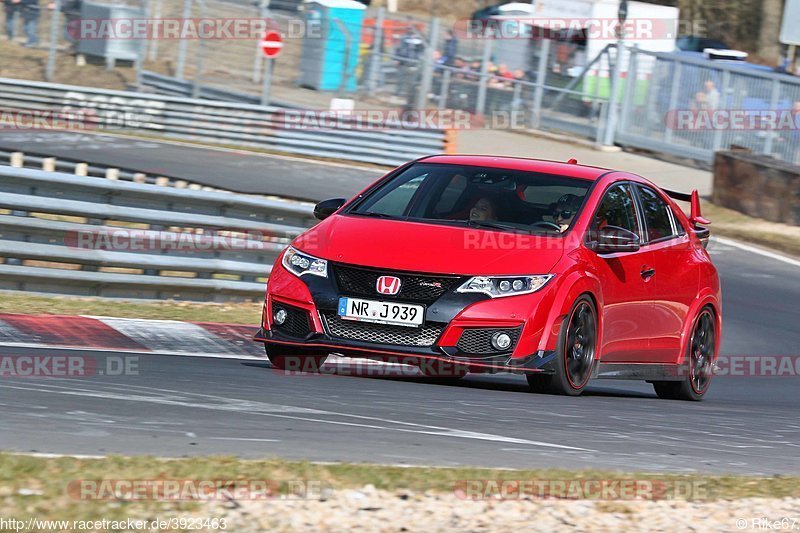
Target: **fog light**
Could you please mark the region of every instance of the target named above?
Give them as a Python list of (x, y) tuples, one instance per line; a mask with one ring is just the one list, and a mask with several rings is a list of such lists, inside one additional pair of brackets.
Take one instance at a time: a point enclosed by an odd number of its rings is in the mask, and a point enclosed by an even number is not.
[(491, 343), (493, 347), (497, 350), (505, 350), (511, 346), (512, 340), (510, 336), (506, 333), (495, 333), (491, 339)]
[(275, 324), (279, 325), (283, 325), (286, 320), (287, 316), (287, 312), (283, 309), (278, 309), (274, 314), (274, 320)]

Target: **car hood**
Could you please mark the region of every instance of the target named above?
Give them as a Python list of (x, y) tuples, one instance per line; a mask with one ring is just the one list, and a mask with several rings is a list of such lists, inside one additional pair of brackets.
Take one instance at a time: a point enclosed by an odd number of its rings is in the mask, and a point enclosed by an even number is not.
[(331, 261), (370, 267), (441, 274), (478, 275), (548, 274), (563, 254), (564, 242), (563, 238), (432, 224), (391, 220), (369, 219), (363, 217), (333, 215), (296, 239), (293, 245), (303, 252)]

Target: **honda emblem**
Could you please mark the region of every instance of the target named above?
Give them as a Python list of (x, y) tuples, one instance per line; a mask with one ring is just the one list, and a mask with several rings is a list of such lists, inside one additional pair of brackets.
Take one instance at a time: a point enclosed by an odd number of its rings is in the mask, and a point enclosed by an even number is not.
[(382, 276), (377, 279), (376, 288), (377, 292), (381, 294), (391, 295), (395, 295), (399, 293), (401, 285), (401, 281), (399, 278), (391, 276)]

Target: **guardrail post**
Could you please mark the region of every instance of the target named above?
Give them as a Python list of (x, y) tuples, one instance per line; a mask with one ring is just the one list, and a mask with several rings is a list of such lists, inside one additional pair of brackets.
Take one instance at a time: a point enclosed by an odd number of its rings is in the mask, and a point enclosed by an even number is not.
[(622, 71), (622, 59), (624, 48), (621, 38), (616, 45), (616, 55), (611, 75), (610, 86), (610, 92), (607, 113), (607, 118), (603, 143), (604, 146), (613, 146), (616, 132), (618, 115), (618, 105), (619, 97), (618, 93), (619, 83)]
[[(158, 57), (158, 48), (159, 38), (155, 38), (149, 40), (150, 45), (148, 55), (148, 59), (152, 62), (156, 61)], [(162, 14), (163, 0), (150, 0), (151, 4), (155, 3), (155, 9), (148, 9), (148, 13), (153, 12), (154, 19), (159, 20), (162, 18)]]
[[(722, 94), (720, 105), (724, 108), (728, 108), (728, 105), (726, 101), (727, 95), (730, 90), (730, 71), (723, 69), (722, 74), (721, 94)], [(720, 128), (715, 128), (712, 150), (715, 152), (722, 149), (723, 139), (723, 130)]]
[(638, 45), (634, 44), (630, 50), (626, 83), (624, 97), (620, 114), (619, 128), (623, 131), (627, 130), (630, 115), (632, 108), (636, 106), (635, 99), (638, 79)]
[[(206, 48), (205, 39), (199, 39), (196, 54), (195, 73), (192, 88), (192, 98), (200, 98), (202, 86), (204, 63)], [(206, 19), (207, 15), (207, 8), (205, 0), (199, 0), (201, 8), (201, 19)]]
[(447, 109), (450, 82), (452, 74), (452, 70), (448, 67), (443, 67), (443, 71), (441, 83), (439, 99), (438, 104), (438, 109), (443, 110)]
[(74, 173), (75, 175), (84, 177), (88, 176), (88, 164), (86, 163), (76, 163)]
[[(668, 112), (675, 110), (677, 104), (679, 92), (681, 75), (682, 73), (682, 64), (679, 60), (674, 60), (674, 69), (671, 88)], [(664, 138), (665, 142), (670, 143), (672, 140), (673, 132), (671, 128), (667, 128), (665, 131)]]
[(540, 55), (537, 68), (536, 86), (534, 94), (532, 109), (533, 114), (532, 126), (537, 129), (541, 127), (541, 123), (542, 105), (546, 83), (548, 68), (547, 70), (551, 43), (550, 39), (543, 39), (540, 51)]
[(382, 63), (381, 59), (383, 39), (383, 28), (385, 13), (384, 7), (379, 7), (376, 17), (375, 28), (373, 34), (373, 47), (372, 54), (370, 58), (369, 69), (369, 75), (367, 87), (369, 96), (371, 96), (376, 92), (379, 72)]
[[(183, 80), (184, 76), (188, 43), (188, 39), (180, 39), (179, 42), (178, 55), (176, 63), (176, 67), (175, 74), (178, 79)], [(190, 19), (192, 14), (192, 0), (184, 0), (182, 19), (185, 20)]]
[(118, 168), (107, 168), (105, 174), (105, 178), (109, 180), (119, 180), (119, 174), (120, 172)]
[[(770, 111), (774, 113), (777, 108), (780, 95), (781, 83), (779, 79), (774, 79), (772, 83), (772, 90), (770, 102)], [(767, 130), (766, 140), (764, 146), (764, 153), (770, 155), (772, 152), (773, 143), (776, 132)]]
[(16, 168), (24, 168), (24, 153), (20, 152), (12, 152), (10, 155), (10, 166)]
[(51, 12), (51, 18), (50, 39), (48, 57), (45, 74), (45, 79), (48, 81), (52, 81), (54, 77), (56, 64), (60, 25), (59, 20), (62, 2), (61, 0), (56, 0), (53, 5), (53, 8)]
[(422, 110), (426, 108), (427, 104), (427, 97), (430, 92), (432, 83), (433, 72), (435, 68), (434, 55), (436, 47), (436, 40), (439, 30), (439, 19), (435, 17), (431, 21), (429, 31), (428, 40), (422, 67), (421, 80), (417, 98), (416, 106), (418, 110)]
[(42, 159), (42, 170), (49, 172), (54, 172), (56, 168), (56, 157), (47, 157)]
[(480, 78), (477, 97), (476, 101), (475, 112), (478, 115), (483, 115), (486, 101), (489, 73), (489, 64), (491, 59), (492, 47), (492, 39), (488, 30), (484, 34), (484, 45), (481, 66)]

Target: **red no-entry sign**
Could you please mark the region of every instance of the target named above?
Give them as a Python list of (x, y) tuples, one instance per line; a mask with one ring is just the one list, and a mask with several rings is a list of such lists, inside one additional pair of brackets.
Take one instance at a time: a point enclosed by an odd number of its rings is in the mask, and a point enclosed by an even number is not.
[(260, 44), (263, 54), (268, 58), (275, 58), (280, 52), (283, 46), (282, 38), (279, 32), (274, 30), (269, 30), (265, 32)]

